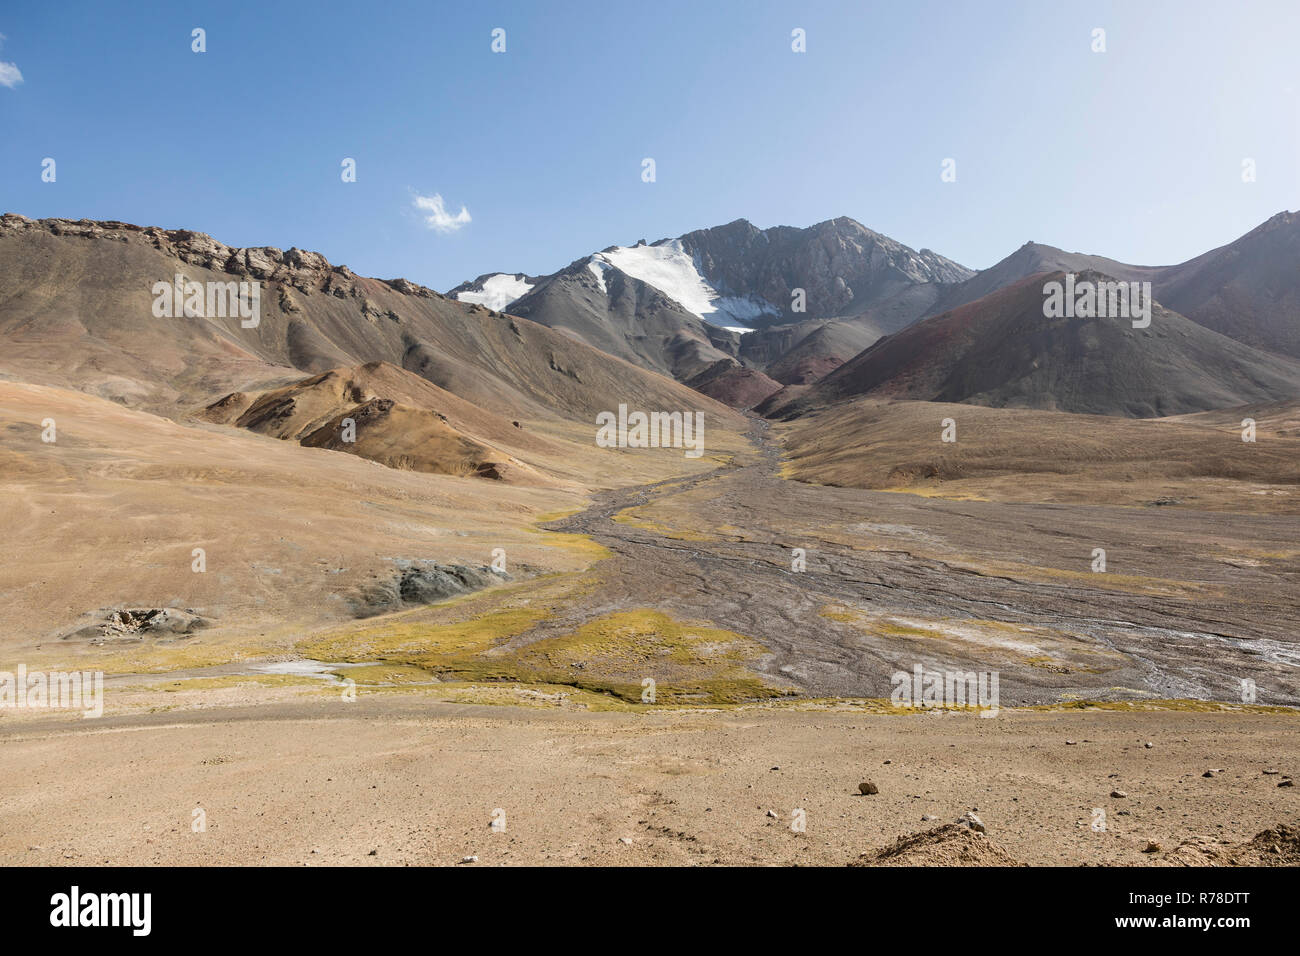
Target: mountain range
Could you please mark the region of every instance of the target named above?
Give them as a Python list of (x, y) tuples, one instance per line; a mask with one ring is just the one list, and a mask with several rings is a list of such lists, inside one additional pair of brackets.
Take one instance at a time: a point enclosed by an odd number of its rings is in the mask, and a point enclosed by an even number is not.
[[(759, 229), (744, 220), (651, 243), (607, 247), (547, 276), (492, 272), (441, 294), (406, 280), (365, 278), (304, 249), (232, 248), (203, 233), (103, 222), (0, 216), (0, 373), (22, 381), (72, 388), (173, 418), (194, 414), (306, 443), (330, 443), (318, 430), (350, 417), (367, 435), (344, 450), (438, 472), (536, 478), (523, 450), (540, 439), (509, 423), (523, 419), (579, 423), (616, 407), (746, 409), (785, 418), (858, 397), (954, 402), (1135, 417), (1161, 417), (1300, 397), (1300, 215), (1284, 211), (1235, 241), (1176, 266), (1138, 266), (1030, 242), (985, 271), (975, 272), (927, 249), (916, 251), (842, 216), (810, 227)], [(159, 321), (151, 310), (151, 286), (180, 274), (188, 281), (256, 280), (263, 285), (259, 323), (246, 329), (237, 318)], [(1133, 328), (1125, 319), (1044, 317), (1044, 288), (1068, 274), (1150, 284), (1155, 303), (1149, 328)], [(388, 434), (424, 435), (440, 452), (428, 458)]]
[[(561, 332), (478, 305), (457, 301), (403, 279), (364, 278), (312, 251), (229, 247), (204, 234), (110, 222), (29, 219), (9, 214), (0, 218), (0, 378), (82, 392), (177, 421), (197, 417), (319, 447), (331, 447), (404, 468), (509, 480), (570, 473), (592, 439), (586, 428), (577, 429), (577, 439), (558, 438), (622, 403), (639, 408), (706, 411), (714, 421), (739, 423), (734, 411), (681, 384), (583, 344)], [(239, 316), (158, 317), (154, 311), (154, 283), (170, 285), (179, 274), (185, 282), (224, 284), (236, 279), (261, 283), (257, 323), (247, 328)], [(354, 420), (356, 442), (338, 443), (342, 419)]]
[(586, 343), (686, 381), (718, 361), (773, 373), (778, 383), (800, 381), (861, 349), (885, 332), (897, 330), (926, 312), (948, 287), (973, 276), (970, 270), (929, 250), (916, 251), (845, 217), (804, 228), (778, 227), (761, 230), (745, 220), (629, 247), (613, 246), (584, 257), (548, 277), (491, 273), (451, 289), (447, 295), (465, 302), (491, 301), (494, 307), (564, 331)]
[[(918, 343), (960, 323), (953, 312), (988, 299), (964, 317), (980, 316), (981, 349), (995, 350), (1008, 329), (1033, 325), (1041, 338), (1049, 325), (1034, 322), (1033, 294), (989, 298), (1033, 276), (1091, 272), (1107, 279), (1150, 283), (1161, 316), (1146, 361), (1109, 361), (1110, 349), (1122, 348), (1123, 336), (1106, 336), (1094, 346), (1062, 344), (1057, 354), (1026, 356), (1026, 362), (1051, 363), (1060, 381), (1040, 371), (1029, 385), (1022, 370), (999, 364), (977, 383), (937, 387), (946, 398), (1036, 407), (1096, 409), (1112, 414), (1144, 416), (1221, 407), (1225, 403), (1292, 397), (1300, 341), (1300, 215), (1283, 211), (1239, 239), (1186, 262), (1168, 266), (1139, 266), (1031, 242), (978, 273), (927, 249), (916, 251), (843, 216), (803, 229), (780, 227), (761, 230), (744, 220), (647, 244), (608, 247), (546, 277), (491, 272), (450, 290), (448, 296), (526, 317), (635, 363), (674, 377), (724, 402), (745, 407), (791, 387), (778, 403), (844, 398), (866, 367), (870, 391), (885, 388), (880, 363), (934, 364), (918, 378), (937, 381), (952, 351), (946, 344), (932, 355), (912, 354)], [(1087, 352), (1087, 365), (1108, 364), (1126, 378), (1122, 387), (1085, 399), (1082, 390), (1100, 385), (1081, 365)], [(869, 348), (927, 320), (949, 318), (866, 359)], [(1165, 333), (1193, 354), (1161, 351)], [(915, 385), (895, 383), (885, 390), (916, 398)], [(1197, 370), (1217, 356), (1225, 367), (1201, 375)], [(1232, 341), (1200, 335), (1189, 323)], [(835, 372), (852, 361), (856, 372)], [(826, 380), (805, 397), (803, 388)], [(1008, 381), (985, 380), (1002, 373)]]
[[(1133, 321), (1094, 317), (1044, 317), (1044, 284), (1066, 281), (1064, 271), (1028, 277), (886, 337), (825, 376), (801, 397), (801, 404), (822, 403), (859, 396), (973, 404), (1143, 418), (1163, 417), (1300, 395), (1300, 363), (1283, 355), (1260, 351), (1189, 320), (1155, 301), (1147, 328), (1134, 327)], [(1078, 282), (1106, 282), (1106, 276), (1090, 269), (1078, 273)]]

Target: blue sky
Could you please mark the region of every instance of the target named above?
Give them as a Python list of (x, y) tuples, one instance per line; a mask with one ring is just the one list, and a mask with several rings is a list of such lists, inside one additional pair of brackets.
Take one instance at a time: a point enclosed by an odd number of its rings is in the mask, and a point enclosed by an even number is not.
[[(1300, 2), (764, 2), (330, 3), (58, 3), (6, 0), (1, 12), (0, 121), (0, 210), (38, 217), (113, 219), (207, 232), (227, 244), (307, 247), (368, 276), (406, 277), (441, 290), (488, 271), (549, 272), (604, 246), (661, 238), (743, 217), (760, 226), (805, 225), (844, 214), (914, 247), (929, 247), (974, 268), (987, 267), (1030, 240), (1147, 264), (1174, 263), (1231, 240), (1280, 210), (1300, 208)], [(466, 207), (471, 222), (430, 229), (415, 200), (437, 194), (453, 217)], [(357, 160), (357, 182), (340, 181), (343, 158)], [(791, 30), (806, 30), (807, 53), (791, 52)], [(207, 53), (190, 50), (194, 27), (206, 30)], [(506, 53), (491, 52), (491, 31), (506, 30)], [(40, 180), (45, 156), (57, 161), (55, 183)], [(940, 181), (945, 158), (956, 159), (956, 182)], [(656, 182), (640, 179), (645, 156), (656, 160)], [(1091, 51), (1097, 27), (1106, 30), (1106, 53)], [(1255, 161), (1256, 182), (1241, 182), (1245, 158)]]

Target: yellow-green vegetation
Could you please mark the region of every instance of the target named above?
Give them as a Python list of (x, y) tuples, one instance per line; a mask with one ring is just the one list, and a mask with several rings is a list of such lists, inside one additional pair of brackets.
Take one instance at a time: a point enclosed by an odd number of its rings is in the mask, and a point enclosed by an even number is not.
[(453, 670), (464, 662), (476, 660), (480, 653), (501, 644), (531, 628), (548, 615), (546, 609), (534, 607), (510, 607), (458, 622), (442, 624), (429, 623), (413, 612), (389, 616), (376, 623), (350, 627), (303, 641), (297, 647), (307, 657), (334, 662), (365, 663), (381, 662), (407, 664), (436, 672)]
[(428, 683), (436, 679), (431, 673), (418, 667), (402, 664), (371, 664), (343, 668), (330, 672), (341, 679), (351, 679), (358, 685), (402, 685)]
[[(842, 623), (851, 624), (883, 636), (933, 638), (945, 637), (941, 623), (937, 622), (933, 628), (919, 627), (901, 623), (897, 619), (890, 617), (871, 617), (859, 611), (841, 606), (828, 606), (819, 609), (819, 616)], [(980, 623), (973, 621), (964, 623)]]
[(1038, 655), (1023, 658), (1022, 662), (1028, 666), (1048, 670), (1059, 671), (1063, 669), (1063, 665), (1052, 657)]
[(533, 520), (535, 525), (540, 525), (563, 519), (577, 514), (584, 510), (581, 506), (538, 514)]
[(591, 621), (571, 633), (539, 641), (523, 647), (515, 654), (521, 668), (538, 679), (611, 694), (626, 701), (641, 702), (644, 679), (654, 679), (656, 704), (705, 704), (732, 703), (783, 696), (790, 692), (773, 686), (747, 667), (768, 652), (761, 643), (738, 633), (705, 625), (678, 621), (659, 611), (640, 610), (612, 614)]
[(821, 617), (843, 623), (854, 624), (858, 623), (862, 616), (852, 611), (831, 607), (823, 607), (818, 612)]
[(942, 485), (923, 485), (900, 486), (877, 489), (883, 493), (900, 494), (908, 494), (921, 497), (958, 501), (989, 501), (987, 497), (967, 492), (958, 491), (951, 488), (946, 488)]
[(648, 531), (670, 539), (689, 541), (708, 541), (712, 539), (708, 536), (696, 532), (676, 530), (663, 524), (646, 519), (634, 514), (628, 509), (615, 515), (612, 520), (623, 525)]
[(608, 549), (593, 540), (588, 535), (547, 530), (539, 526), (580, 513), (584, 508), (578, 507), (570, 509), (541, 514), (535, 518), (533, 526), (525, 529), (528, 533), (546, 536), (546, 545), (558, 548), (579, 557), (584, 557), (593, 562), (607, 558), (611, 554)]
[(884, 635), (895, 637), (911, 637), (936, 638), (944, 636), (939, 628), (927, 628), (903, 624), (894, 619), (886, 618), (873, 622), (872, 628)]
[[(518, 646), (513, 640), (546, 619), (549, 611), (534, 605), (501, 609), (459, 622), (433, 623), (404, 614), (300, 642), (297, 650), (308, 657), (336, 662), (365, 663), (371, 667), (340, 669), (337, 673), (360, 684), (440, 681), (439, 694), (454, 682), (463, 686), (502, 683), (567, 687), (641, 707), (644, 679), (655, 680), (655, 705), (720, 704), (769, 699), (791, 693), (769, 683), (747, 666), (768, 652), (762, 644), (743, 635), (704, 624), (680, 622), (661, 612), (645, 610), (609, 614), (569, 631)], [(480, 697), (481, 691), (465, 691), (467, 696)]]
[(418, 693), (431, 699), (453, 703), (492, 705), (509, 705), (553, 709), (578, 709), (592, 711), (638, 712), (648, 710), (647, 705), (634, 704), (608, 694), (590, 691), (572, 686), (513, 682), (497, 682), (445, 681), (430, 685), (399, 685), (358, 686), (358, 693)]
[(188, 691), (202, 691), (226, 689), (244, 685), (256, 685), (277, 687), (298, 686), (321, 686), (325, 683), (318, 678), (304, 675), (264, 674), (260, 675), (230, 675), (187, 678), (167, 682), (157, 685), (159, 689), (170, 693)]
[(989, 576), (1003, 576), (1026, 581), (1058, 580), (1072, 582), (1098, 588), (1145, 594), (1187, 596), (1216, 594), (1218, 590), (1198, 583), (1150, 576), (1127, 575), (1108, 572), (1093, 572), (1089, 570), (1070, 570), (1015, 563), (1005, 563), (975, 566), (953, 563), (957, 567)]
[(566, 551), (576, 556), (586, 558), (592, 563), (610, 556), (609, 550), (586, 535), (566, 532), (551, 531), (540, 528), (527, 528), (527, 532), (545, 536), (545, 545)]
[(103, 671), (107, 675), (130, 674), (157, 674), (196, 669), (260, 658), (271, 652), (270, 648), (258, 645), (225, 643), (206, 643), (203, 637), (197, 637), (173, 644), (142, 643), (123, 648), (110, 645), (83, 652), (86, 656), (79, 661), (93, 660), (95, 669)]

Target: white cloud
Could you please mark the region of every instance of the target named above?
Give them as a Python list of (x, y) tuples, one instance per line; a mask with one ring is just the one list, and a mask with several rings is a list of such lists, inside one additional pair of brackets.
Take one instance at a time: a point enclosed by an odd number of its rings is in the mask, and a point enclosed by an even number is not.
[[(0, 61), (0, 86), (12, 88), (23, 81), (21, 72), (15, 63), (10, 62)], [(0, 47), (7, 38), (4, 34), (0, 33)]]
[(447, 210), (441, 195), (423, 196), (417, 194), (414, 198), (414, 204), (417, 209), (426, 214), (423, 219), (429, 228), (442, 233), (448, 233), (456, 231), (472, 221), (468, 208), (462, 205), (461, 211), (453, 216)]

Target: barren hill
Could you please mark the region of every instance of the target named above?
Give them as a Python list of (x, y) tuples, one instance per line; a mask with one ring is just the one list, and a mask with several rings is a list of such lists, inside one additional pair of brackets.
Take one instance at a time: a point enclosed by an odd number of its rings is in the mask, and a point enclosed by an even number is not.
[(1160, 269), (1156, 281), (1155, 294), (1169, 306), (1200, 324), (1252, 346), (1300, 358), (1300, 212), (1281, 212), (1236, 241), (1181, 264)]
[(258, 393), (235, 392), (211, 404), (201, 415), (209, 421), (233, 425), (307, 446), (353, 453), (391, 467), (453, 475), (470, 475), (535, 484), (543, 483), (542, 474), (492, 443), (505, 443), (518, 450), (561, 455), (560, 443), (546, 439), (468, 403), (409, 372), (382, 361), (355, 368), (330, 370), (281, 388)]
[[(1300, 363), (1283, 356), (1261, 352), (1205, 328), (1155, 303), (1148, 328), (1135, 328), (1127, 318), (1049, 318), (1044, 315), (1045, 284), (1066, 279), (1060, 272), (1033, 276), (942, 315), (927, 319), (875, 344), (813, 386), (801, 401), (803, 407), (857, 396), (951, 402), (1135, 417), (1158, 417), (1300, 396)], [(1078, 281), (1106, 281), (1100, 273), (1082, 272)]]
[[(411, 372), (466, 401), (509, 420), (538, 419), (592, 422), (597, 413), (626, 405), (652, 409), (700, 409), (724, 422), (738, 422), (732, 411), (664, 377), (623, 362), (556, 331), (476, 305), (465, 305), (402, 279), (384, 280), (361, 277), (313, 252), (269, 248), (233, 249), (203, 234), (110, 222), (33, 220), (11, 214), (0, 218), (0, 373), (24, 381), (73, 388), (174, 417), (235, 391), (260, 391), (333, 369), (383, 361)], [(176, 274), (197, 283), (258, 282), (261, 310), (255, 327), (245, 327), (238, 316), (156, 318), (154, 283), (172, 282)]]
[(950, 311), (1037, 273), (1057, 271), (1070, 272), (1097, 271), (1122, 280), (1152, 282), (1155, 297), (1169, 308), (1199, 324), (1256, 348), (1300, 358), (1300, 213), (1282, 211), (1237, 240), (1179, 264), (1160, 266), (1131, 265), (1101, 256), (1070, 252), (1031, 241), (993, 266), (946, 290), (924, 314), (933, 315)]

